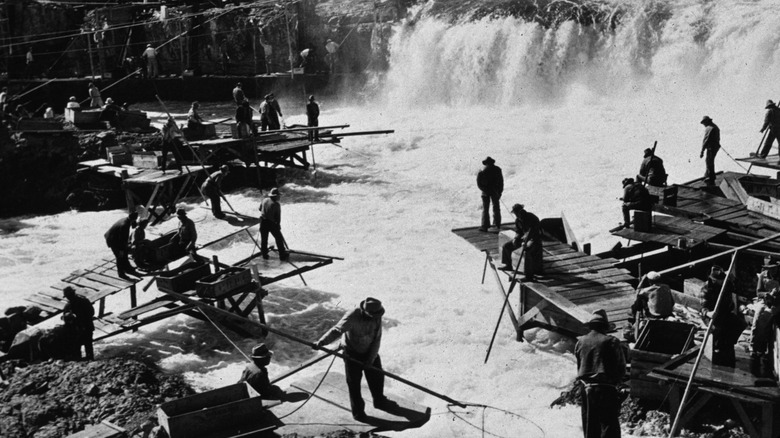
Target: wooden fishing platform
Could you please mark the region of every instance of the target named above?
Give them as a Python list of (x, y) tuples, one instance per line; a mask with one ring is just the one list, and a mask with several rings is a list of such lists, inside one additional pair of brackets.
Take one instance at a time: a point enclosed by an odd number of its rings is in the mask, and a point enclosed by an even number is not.
[[(740, 422), (752, 438), (775, 437), (780, 429), (780, 389), (774, 381), (769, 385), (759, 386), (756, 379), (749, 371), (749, 355), (738, 348), (736, 352), (737, 360), (735, 368), (714, 365), (706, 356), (701, 361), (692, 383), (693, 397), (686, 403), (680, 423), (681, 427), (706, 405), (710, 400), (715, 399), (730, 403), (738, 414)], [(671, 412), (678, 412), (682, 395), (692, 371), (698, 347), (654, 369), (648, 374), (649, 378), (658, 380), (667, 386)], [(676, 436), (679, 431), (673, 431), (672, 436)]]
[(193, 165), (186, 165), (180, 170), (171, 170), (165, 171), (154, 169), (145, 169), (131, 177), (123, 178), (123, 182), (128, 210), (135, 211), (137, 206), (142, 205), (150, 214), (150, 224), (155, 225), (163, 220), (166, 216), (175, 212), (177, 204), (188, 192), (195, 183), (199, 174), (209, 171), (209, 166)]
[[(108, 257), (92, 267), (75, 271), (47, 290), (32, 294), (26, 300), (42, 308), (46, 320), (63, 312), (66, 302), (61, 291), (67, 286), (73, 286), (77, 292), (89, 299), (91, 303), (100, 302), (94, 320), (96, 332), (94, 336), (95, 341), (117, 335), (183, 313), (196, 318), (217, 320), (240, 334), (247, 335), (258, 335), (250, 324), (243, 324), (235, 318), (231, 319), (213, 315), (207, 317), (191, 303), (186, 303), (160, 289), (163, 294), (139, 305), (137, 297), (137, 283), (150, 282), (160, 273), (150, 273), (149, 278), (125, 280), (117, 277), (115, 259)], [(304, 273), (327, 265), (340, 258), (290, 250), (289, 260), (281, 261), (272, 251), (269, 260), (263, 259), (258, 250), (249, 256), (228, 265), (222, 263), (215, 255), (209, 260), (202, 254), (208, 254), (223, 241), (244, 233), (251, 239), (258, 225), (254, 224), (234, 231), (204, 245), (198, 249), (199, 254), (211, 265), (211, 270), (218, 272), (226, 269), (245, 268), (252, 270), (253, 281), (216, 297), (199, 297), (194, 289), (176, 292), (191, 299), (228, 311), (247, 319), (255, 309), (261, 321), (265, 323), (262, 300), (268, 294), (264, 287), (287, 278), (300, 276)], [(130, 301), (128, 310), (115, 314), (107, 313), (105, 309), (105, 298), (128, 290)]]
[[(485, 254), (485, 272), (489, 265), (498, 280), (503, 300), (507, 294), (500, 272), (505, 274), (511, 291), (514, 282), (519, 283), (520, 291), (518, 317), (510, 306), (508, 310), (520, 339), (524, 330), (533, 327), (540, 327), (570, 335), (580, 335), (587, 332), (585, 324), (590, 318), (593, 311), (601, 308), (606, 310), (610, 321), (622, 328), (630, 315), (629, 308), (636, 298), (634, 287), (628, 282), (635, 282), (636, 278), (627, 270), (615, 267), (619, 260), (611, 258), (603, 258), (578, 251), (560, 239), (565, 233), (562, 219), (546, 219), (542, 221), (543, 237), (543, 274), (537, 275), (534, 282), (521, 282), (513, 277), (513, 272), (497, 270), (496, 265), (500, 263), (500, 252), (497, 234), (479, 231), (478, 227), (459, 228), (451, 231)], [(502, 230), (511, 229), (510, 224), (502, 225)]]

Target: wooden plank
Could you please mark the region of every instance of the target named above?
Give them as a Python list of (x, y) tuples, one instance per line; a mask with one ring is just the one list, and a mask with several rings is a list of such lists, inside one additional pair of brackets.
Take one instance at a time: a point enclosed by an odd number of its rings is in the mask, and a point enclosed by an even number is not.
[(575, 304), (543, 285), (538, 283), (526, 283), (525, 286), (536, 294), (574, 319), (584, 324), (588, 321), (591, 315), (581, 309)]
[(150, 302), (141, 305), (126, 311), (119, 314), (118, 317), (122, 320), (130, 319), (151, 311), (156, 310), (163, 307), (169, 306), (177, 301), (172, 298), (167, 296), (163, 296), (156, 299)]
[(100, 283), (106, 286), (109, 286), (114, 288), (123, 289), (135, 283), (134, 282), (112, 277), (105, 275), (93, 272), (84, 275), (84, 278)]
[(546, 308), (549, 302), (547, 301), (541, 301), (529, 310), (519, 317), (517, 323), (517, 327), (522, 330), (526, 323), (530, 321), (536, 317), (540, 312)]
[(746, 203), (748, 210), (776, 219), (780, 219), (780, 205), (769, 202), (750, 196), (749, 196)]
[(65, 303), (59, 303), (44, 296), (36, 294), (34, 294), (25, 298), (25, 300), (39, 306), (45, 311), (49, 313), (57, 313), (62, 311), (65, 307)]
[(96, 291), (102, 289), (106, 287), (113, 287), (111, 286), (106, 286), (105, 284), (98, 282), (83, 277), (75, 276), (70, 278), (65, 282), (71, 283), (78, 286), (86, 289), (90, 289)]

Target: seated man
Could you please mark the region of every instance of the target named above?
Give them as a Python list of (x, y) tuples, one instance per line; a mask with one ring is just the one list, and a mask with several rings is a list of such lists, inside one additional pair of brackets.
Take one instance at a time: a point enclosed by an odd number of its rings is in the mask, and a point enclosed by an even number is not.
[(198, 130), (199, 133), (202, 128), (203, 121), (198, 112), (199, 102), (195, 101), (192, 104), (190, 109), (188, 113), (187, 124), (188, 122), (188, 128)]
[(641, 183), (635, 182), (633, 178), (625, 178), (622, 182), (624, 190), (624, 195), (621, 199), (623, 202), (622, 207), (623, 217), (624, 221), (622, 225), (624, 228), (629, 226), (631, 221), (630, 216), (630, 210), (652, 211), (652, 204), (649, 193), (647, 190)]
[(108, 121), (112, 127), (118, 127), (118, 121), (119, 113), (123, 110), (120, 106), (114, 103), (113, 99), (109, 97), (106, 99), (105, 104), (102, 108), (102, 111), (99, 120), (104, 121)]
[(75, 96), (71, 96), (68, 101), (66, 105), (66, 109), (80, 110), (80, 105), (77, 101)]
[(666, 186), (667, 176), (663, 163), (663, 160), (659, 157), (654, 155), (653, 150), (649, 148), (644, 150), (644, 159), (640, 167), (639, 172), (636, 178), (637, 181), (646, 183), (653, 186)]
[(498, 269), (513, 271), (512, 260), (512, 253), (516, 250), (524, 246), (525, 248), (523, 272), (525, 276), (524, 281), (535, 281), (535, 274), (541, 274), (543, 269), (543, 253), (540, 224), (540, 221), (537, 216), (525, 210), (523, 204), (515, 204), (512, 209), (512, 213), (516, 216), (515, 225), (517, 234), (514, 239), (503, 245), (502, 250), (502, 262), (503, 266)]
[(260, 343), (252, 349), (252, 355), (250, 356), (252, 363), (246, 366), (238, 383), (246, 382), (259, 393), (261, 398), (266, 399), (282, 399), (285, 394), (278, 386), (271, 384), (268, 375), (267, 367), (270, 363), (273, 352), (269, 350), (264, 343)]
[(176, 213), (180, 223), (177, 233), (172, 237), (171, 242), (176, 244), (189, 253), (194, 254), (196, 249), (197, 233), (194, 222), (189, 218), (188, 218), (185, 210), (180, 208)]
[(662, 319), (673, 315), (674, 298), (668, 285), (661, 282), (661, 276), (658, 272), (652, 271), (647, 274), (647, 279), (651, 286), (649, 286), (638, 290), (636, 300), (631, 307), (632, 314), (642, 313), (645, 317)]

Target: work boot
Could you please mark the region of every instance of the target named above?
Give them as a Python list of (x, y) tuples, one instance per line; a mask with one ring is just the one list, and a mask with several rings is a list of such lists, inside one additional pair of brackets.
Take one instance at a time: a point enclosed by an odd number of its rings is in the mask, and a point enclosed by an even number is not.
[(365, 412), (357, 412), (352, 414), (354, 420), (361, 422), (366, 422), (368, 418)]
[(486, 227), (480, 227), (478, 230), (478, 231), (483, 232), (487, 232), (488, 230), (488, 228)]
[(268, 260), (269, 259), (269, 255), (266, 253), (261, 255), (264, 260)]
[(387, 411), (398, 407), (397, 403), (391, 400), (386, 397), (382, 398), (384, 399), (375, 400), (373, 404), (374, 408), (385, 411)]
[(498, 268), (499, 270), (508, 271), (513, 271), (513, 267), (510, 265), (504, 265)]

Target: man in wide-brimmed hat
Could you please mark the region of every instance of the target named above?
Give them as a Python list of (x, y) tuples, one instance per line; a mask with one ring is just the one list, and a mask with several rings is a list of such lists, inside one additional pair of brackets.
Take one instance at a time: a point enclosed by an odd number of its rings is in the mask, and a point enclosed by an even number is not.
[(780, 267), (780, 263), (771, 256), (766, 256), (763, 260), (762, 269), (758, 276), (756, 290), (756, 295), (758, 296), (764, 293), (770, 292), (774, 289), (780, 287), (780, 279), (778, 271)]
[(768, 100), (765, 106), (766, 111), (764, 121), (760, 132), (763, 133), (768, 130), (766, 134), (758, 157), (766, 158), (775, 140), (779, 138), (780, 134), (780, 110), (772, 100)]
[(196, 249), (197, 233), (194, 222), (188, 217), (186, 211), (180, 207), (176, 212), (177, 218), (179, 219), (180, 223), (177, 233), (172, 237), (171, 242), (178, 244), (181, 248), (190, 253), (194, 253)]
[(483, 207), (480, 231), (487, 232), (490, 225), (490, 207), (491, 201), (493, 206), (493, 227), (500, 228), (501, 222), (501, 211), (500, 200), (504, 187), (504, 181), (501, 168), (495, 165), (495, 160), (489, 156), (481, 162), (485, 167), (477, 173), (477, 185), (481, 192)]
[(209, 175), (202, 185), (201, 190), (205, 196), (208, 196), (211, 203), (212, 212), (215, 218), (222, 219), (226, 216), (222, 211), (221, 206), (221, 195), (222, 197), (221, 186), (222, 181), (228, 174), (230, 170), (228, 165), (222, 165), (218, 170)]
[(273, 355), (273, 351), (269, 350), (265, 343), (261, 343), (253, 347), (250, 358), (253, 362), (246, 366), (238, 383), (246, 382), (252, 386), (260, 395), (263, 399), (281, 399), (285, 393), (277, 386), (271, 384), (269, 378), (267, 368)]
[(586, 323), (590, 330), (586, 335), (579, 337), (574, 350), (577, 361), (578, 371), (577, 378), (584, 386), (584, 394), (582, 400), (582, 425), (585, 438), (611, 438), (620, 436), (619, 414), (621, 402), (617, 386), (623, 380), (626, 370), (626, 361), (623, 347), (618, 339), (606, 334), (611, 327), (605, 310), (599, 309), (594, 312)]
[(640, 167), (636, 180), (654, 186), (666, 186), (667, 176), (663, 162), (663, 160), (654, 153), (653, 149), (647, 148), (644, 151), (644, 158)]
[(259, 208), (260, 214), (261, 255), (264, 259), (268, 259), (268, 238), (269, 232), (274, 238), (279, 254), (280, 260), (285, 261), (289, 259), (289, 254), (285, 239), (281, 231), (281, 205), (279, 201), (280, 195), (278, 188), (273, 188), (262, 202)]
[(535, 281), (535, 275), (543, 273), (543, 249), (541, 237), (540, 219), (534, 214), (526, 211), (523, 204), (515, 204), (512, 209), (512, 212), (515, 216), (515, 237), (510, 241), (503, 245), (501, 254), (502, 262), (502, 266), (498, 269), (510, 271), (514, 270), (512, 263), (512, 253), (521, 247), (525, 247), (523, 256), (524, 263), (522, 271), (524, 275), (523, 281)]
[[(701, 311), (704, 316), (712, 320), (712, 364), (734, 367), (736, 362), (734, 346), (747, 325), (743, 318), (734, 314), (735, 309), (732, 295), (734, 291), (734, 286), (733, 282), (719, 265), (712, 265), (710, 274), (702, 288), (702, 294), (703, 298)], [(720, 293), (724, 296), (719, 300)]]
[(138, 213), (134, 211), (129, 213), (127, 217), (121, 219), (114, 223), (104, 235), (107, 246), (111, 249), (116, 258), (117, 271), (119, 278), (128, 279), (127, 273), (140, 276), (131, 265), (128, 259), (128, 243), (131, 227), (135, 227), (137, 224)]
[[(385, 310), (380, 300), (369, 297), (360, 303), (359, 307), (346, 313), (339, 322), (321, 337), (315, 344), (317, 349), (336, 340), (343, 334), (343, 340), (341, 344), (345, 355), (352, 359), (345, 359), (345, 373), (349, 392), (352, 415), (355, 420), (364, 422), (368, 419), (365, 410), (365, 403), (361, 394), (361, 381), (364, 373), (370, 391), (372, 395), (374, 407), (381, 410), (391, 409), (397, 405), (384, 396), (384, 377), (379, 351), (382, 334), (382, 316)], [(354, 360), (363, 364), (353, 362)]]
[(635, 182), (633, 178), (624, 178), (622, 181), (624, 192), (622, 199), (623, 227), (628, 227), (631, 221), (630, 212), (633, 210), (648, 211), (646, 212), (652, 211), (652, 202), (648, 191), (640, 182)]
[(700, 158), (704, 157), (706, 150), (706, 157), (705, 161), (706, 165), (706, 169), (704, 177), (705, 181), (708, 185), (714, 185), (715, 179), (715, 172), (714, 165), (715, 157), (720, 147), (720, 131), (718, 127), (709, 116), (704, 115), (700, 123), (705, 126), (705, 132), (702, 143), (702, 148), (700, 154)]

